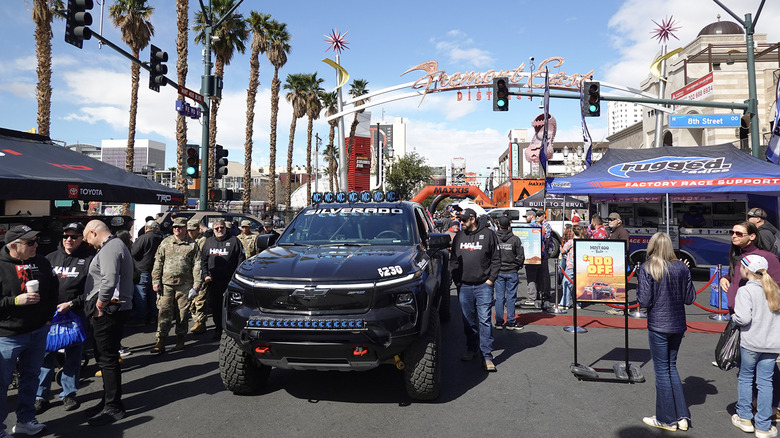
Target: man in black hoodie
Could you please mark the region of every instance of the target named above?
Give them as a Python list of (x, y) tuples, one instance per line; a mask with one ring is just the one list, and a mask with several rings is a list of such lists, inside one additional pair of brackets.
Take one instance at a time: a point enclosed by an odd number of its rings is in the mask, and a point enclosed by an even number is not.
[[(519, 282), (518, 277), (518, 272), (524, 265), (524, 251), (520, 239), (510, 229), (511, 219), (507, 216), (500, 216), (499, 221), (499, 230), (497, 234), (499, 242), (500, 256), (501, 260), (499, 274), (495, 286), (496, 303), (495, 328), (499, 329), (518, 330), (524, 327), (516, 324), (515, 304)], [(504, 317), (504, 306), (506, 306), (506, 321)]]
[[(87, 319), (84, 310), (84, 299), (85, 285), (88, 274), (88, 268), (94, 255), (88, 244), (82, 240), (84, 227), (81, 223), (75, 222), (64, 226), (62, 240), (57, 249), (46, 256), (59, 280), (59, 293), (57, 310), (61, 313), (73, 312), (80, 317), (82, 324), (86, 324)], [(59, 397), (66, 411), (76, 410), (80, 405), (75, 397), (78, 387), (82, 358), (83, 344), (79, 343), (65, 348), (65, 360), (60, 381), (62, 389)], [(35, 405), (37, 414), (43, 412), (49, 407), (49, 394), (54, 374), (55, 363), (57, 352), (46, 352), (39, 377)]]
[(4, 424), (8, 413), (7, 391), (15, 369), (18, 369), (17, 422), (11, 433), (36, 435), (46, 427), (35, 419), (35, 401), (38, 376), (45, 352), (46, 338), (49, 329), (47, 325), (56, 310), (58, 285), (49, 262), (42, 256), (37, 254), (37, 232), (25, 225), (17, 225), (8, 230), (4, 237), (5, 245), (0, 250), (0, 434), (6, 435)]
[(465, 209), (460, 216), (462, 228), (453, 238), (450, 265), (453, 281), (456, 285), (463, 315), (467, 349), (461, 359), (465, 361), (472, 360), (478, 347), (483, 360), (484, 369), (489, 372), (497, 371), (493, 362), (492, 349), (493, 339), (492, 335), (491, 312), (494, 303), (493, 294), (493, 286), (498, 276), (501, 261), (496, 234), (488, 228), (486, 220), (478, 221), (474, 209)]
[(214, 221), (213, 227), (214, 235), (206, 239), (202, 248), (201, 271), (203, 282), (208, 286), (207, 297), (215, 326), (215, 330), (212, 339), (218, 340), (222, 332), (222, 301), (223, 295), (234, 272), (240, 263), (245, 260), (245, 252), (242, 244), (235, 236), (231, 236), (227, 229), (225, 220), (220, 218)]
[(152, 290), (152, 283), (151, 274), (155, 259), (155, 255), (158, 248), (164, 237), (160, 229), (160, 224), (153, 220), (146, 222), (144, 229), (146, 231), (133, 243), (132, 250), (132, 255), (135, 262), (135, 268), (140, 273), (140, 277), (135, 287), (133, 300), (134, 318), (128, 325), (133, 326), (143, 325), (151, 322), (156, 318), (158, 311), (156, 307), (156, 295)]

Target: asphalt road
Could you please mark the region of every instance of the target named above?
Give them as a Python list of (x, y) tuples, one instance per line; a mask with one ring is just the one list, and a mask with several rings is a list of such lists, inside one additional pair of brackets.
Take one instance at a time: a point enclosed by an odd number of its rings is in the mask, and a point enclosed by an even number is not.
[[(747, 436), (729, 423), (736, 398), (736, 370), (722, 371), (710, 365), (718, 334), (688, 332), (682, 344), (678, 365), (692, 415), (692, 428), (687, 432), (669, 433), (644, 426), (642, 416), (654, 415), (655, 395), (653, 374), (645, 330), (629, 330), (630, 362), (639, 366), (647, 382), (632, 384), (576, 380), (569, 368), (573, 360), (574, 335), (563, 331), (561, 326), (533, 324), (520, 331), (495, 331), (495, 361), (498, 373), (484, 373), (478, 360), (463, 363), (459, 359), (465, 345), (454, 293), (452, 321), (443, 325), (443, 393), (437, 402), (414, 402), (405, 395), (402, 373), (390, 366), (364, 372), (305, 372), (273, 369), (266, 387), (254, 396), (236, 396), (225, 390), (219, 377), (217, 343), (210, 341), (210, 331), (198, 337), (188, 336), (187, 349), (154, 357), (148, 353), (155, 340), (153, 328), (129, 329), (124, 344), (135, 352), (123, 362), (124, 399), (129, 416), (113, 425), (96, 428), (87, 425), (83, 409), (98, 403), (102, 386), (93, 361), (84, 369), (79, 396), (83, 408), (66, 413), (58, 402), (37, 418), (48, 425), (46, 436), (69, 437), (124, 437), (179, 436), (186, 437), (293, 436), (341, 437), (345, 436), (518, 437), (639, 437), (675, 434), (696, 437), (739, 437)], [(624, 358), (624, 329), (592, 328), (577, 337), (579, 363), (607, 369)], [(690, 321), (708, 321), (706, 312), (691, 305), (687, 312)], [(580, 311), (582, 316), (604, 316), (605, 305), (591, 305)], [(9, 391), (9, 406), (16, 406), (16, 390)], [(706, 305), (710, 293), (705, 291), (697, 301)], [(16, 422), (13, 411), (5, 422), (9, 428)], [(60, 390), (56, 382), (52, 389), (55, 394)], [(173, 347), (174, 337), (169, 337), (169, 347)], [(705, 281), (696, 281), (698, 289)]]

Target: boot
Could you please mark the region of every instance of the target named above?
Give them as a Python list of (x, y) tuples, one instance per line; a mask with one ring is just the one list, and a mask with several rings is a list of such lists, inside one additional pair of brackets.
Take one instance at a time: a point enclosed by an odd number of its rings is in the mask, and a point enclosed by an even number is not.
[(185, 336), (183, 335), (177, 335), (177, 342), (174, 348), (174, 351), (180, 351), (184, 349), (185, 347)]
[(166, 348), (165, 346), (165, 342), (164, 338), (157, 338), (157, 341), (150, 351), (151, 354), (160, 354), (164, 353)]
[(192, 328), (191, 327), (190, 333), (194, 334), (198, 334), (202, 333), (206, 331), (206, 326), (204, 321), (196, 321)]

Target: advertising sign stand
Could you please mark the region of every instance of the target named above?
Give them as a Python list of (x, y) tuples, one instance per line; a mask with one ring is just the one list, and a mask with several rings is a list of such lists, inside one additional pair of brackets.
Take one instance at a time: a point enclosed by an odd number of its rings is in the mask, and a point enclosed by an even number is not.
[[(627, 309), (628, 301), (626, 282), (625, 254), (627, 242), (618, 240), (576, 239), (574, 245), (574, 286), (575, 294), (574, 327), (577, 327), (577, 318), (576, 303), (580, 301), (622, 303)], [(577, 330), (571, 330), (574, 334), (574, 361), (569, 368), (578, 380), (592, 380), (625, 383), (639, 383), (645, 380), (638, 366), (629, 362), (628, 312), (624, 312), (624, 341), (625, 361), (616, 363), (611, 369), (605, 368), (595, 368), (578, 363), (578, 353)], [(614, 373), (614, 377), (600, 375), (605, 373)]]
[(559, 314), (563, 314), (567, 313), (566, 309), (559, 307), (558, 303), (562, 301), (559, 293), (561, 285), (559, 283), (559, 277), (558, 273), (560, 269), (560, 258), (556, 258), (554, 266), (555, 266), (555, 296), (554, 294), (555, 300), (554, 304), (549, 306), (550, 307), (546, 310), (550, 313)]

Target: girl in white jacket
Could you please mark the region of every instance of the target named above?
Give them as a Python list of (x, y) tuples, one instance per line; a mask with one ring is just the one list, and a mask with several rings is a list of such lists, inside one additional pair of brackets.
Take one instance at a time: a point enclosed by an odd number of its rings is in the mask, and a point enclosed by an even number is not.
[[(741, 338), (740, 342), (741, 364), (738, 379), (738, 400), (736, 408), (737, 413), (732, 416), (732, 424), (746, 432), (755, 432), (756, 437), (777, 437), (777, 428), (771, 425), (773, 386), (772, 380), (776, 360), (780, 351), (780, 339), (777, 335), (780, 330), (780, 289), (777, 284), (767, 273), (768, 264), (765, 258), (755, 254), (749, 254), (741, 259), (740, 267), (743, 278), (747, 278), (748, 282), (737, 290), (734, 309), (733, 321), (741, 327)], [(752, 411), (752, 390), (754, 379), (758, 390), (756, 415)], [(751, 422), (752, 418), (755, 422), (755, 428)]]

